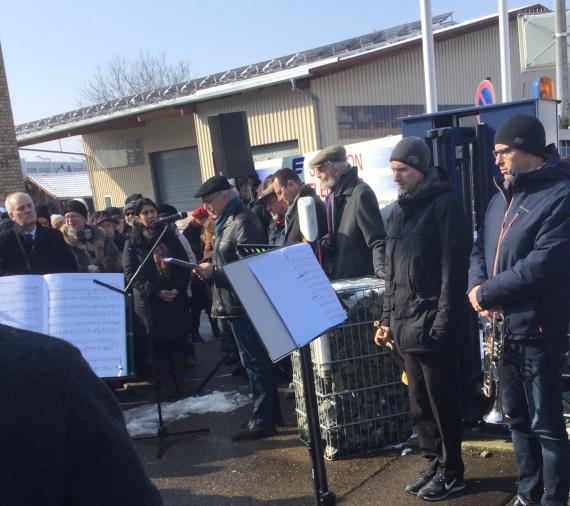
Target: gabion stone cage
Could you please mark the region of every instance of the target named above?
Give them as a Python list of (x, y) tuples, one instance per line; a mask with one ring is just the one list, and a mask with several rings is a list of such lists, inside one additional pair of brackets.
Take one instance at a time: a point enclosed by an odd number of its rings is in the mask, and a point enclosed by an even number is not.
[[(376, 278), (361, 278), (353, 280), (344, 280), (333, 284), (335, 291), (347, 309), (348, 319), (344, 324), (335, 327), (311, 343), (311, 350), (320, 423), (322, 436), (326, 444), (324, 457), (330, 460), (382, 448), (388, 445), (405, 441), (412, 434), (407, 389), (401, 380), (401, 371), (386, 352), (375, 345), (373, 339), (375, 332), (373, 322), (381, 317), (384, 283)], [(301, 442), (308, 443), (309, 439), (299, 354), (295, 352), (292, 356), (297, 418)]]

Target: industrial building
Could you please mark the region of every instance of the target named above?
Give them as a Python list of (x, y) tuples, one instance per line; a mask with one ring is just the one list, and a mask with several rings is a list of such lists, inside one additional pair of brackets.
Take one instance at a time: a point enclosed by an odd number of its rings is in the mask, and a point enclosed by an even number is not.
[[(201, 181), (215, 174), (208, 117), (226, 112), (245, 111), (255, 161), (316, 150), (332, 143), (348, 144), (400, 132), (399, 117), (424, 113), (425, 95), (420, 22), (415, 22), (305, 51), (230, 70), (152, 92), (78, 110), (18, 126), (17, 137), (20, 146), (73, 135), (82, 135), (96, 210), (109, 205), (121, 206), (126, 195), (140, 192), (160, 202), (168, 202), (183, 210), (191, 209), (199, 203), (191, 197)], [(438, 101), (440, 110), (474, 105), (476, 87), (483, 79), (491, 79), (500, 101), (499, 27), (497, 14), (456, 24), (451, 12), (433, 18)], [(539, 72), (520, 72), (518, 16), (547, 11), (542, 5), (509, 11), (512, 94), (513, 100), (531, 97), (531, 84)], [(554, 77), (553, 71), (543, 71), (544, 75)]]

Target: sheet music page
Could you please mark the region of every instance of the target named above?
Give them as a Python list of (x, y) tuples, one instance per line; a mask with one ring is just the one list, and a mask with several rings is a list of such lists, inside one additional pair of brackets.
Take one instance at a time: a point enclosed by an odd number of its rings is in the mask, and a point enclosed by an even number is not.
[(260, 283), (279, 314), (297, 345), (302, 346), (306, 344), (329, 328), (341, 323), (347, 318), (328, 279), (318, 263), (309, 244), (298, 244), (259, 256), (251, 260), (249, 267)]
[(94, 278), (120, 289), (124, 288), (124, 274), (110, 274), (67, 273), (69, 274), (54, 274), (45, 276), (49, 291), (49, 306), (48, 323), (49, 335), (64, 339), (78, 347), (98, 377), (113, 377), (125, 375), (127, 368), (126, 322), (124, 296), (94, 283)]
[(47, 287), (42, 276), (32, 275), (17, 275), (0, 277), (0, 323), (17, 328), (46, 334), (48, 333), (47, 322), (48, 318)]

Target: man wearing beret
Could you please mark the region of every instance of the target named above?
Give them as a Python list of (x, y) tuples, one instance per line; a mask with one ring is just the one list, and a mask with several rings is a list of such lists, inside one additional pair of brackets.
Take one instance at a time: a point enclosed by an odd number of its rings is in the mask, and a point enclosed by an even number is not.
[(323, 188), (330, 191), (326, 198), (327, 235), (321, 241), (327, 272), (331, 280), (372, 275), (383, 277), (384, 269), (385, 232), (376, 197), (372, 189), (358, 177), (358, 169), (351, 166), (347, 160), (346, 149), (342, 146), (329, 146), (318, 153), (309, 164), (315, 170)]
[(439, 500), (465, 487), (461, 448), (462, 434), (461, 427), (459, 354), (469, 334), (469, 308), (466, 296), (467, 276), (471, 240), (467, 218), (454, 197), (447, 174), (430, 165), (431, 152), (424, 141), (416, 137), (409, 137), (401, 140), (391, 153), (390, 164), (394, 180), (399, 188), (399, 196), (387, 224), (386, 267), (386, 281), (381, 325), (375, 338), (377, 345), (385, 344), (393, 339), (403, 357), (407, 376), (412, 419), (417, 432), (420, 450), (427, 461), (427, 468), (405, 487), (407, 492), (432, 501)]
[(545, 130), (540, 121), (532, 116), (520, 114), (510, 118), (497, 129), (494, 140), (494, 156), (501, 173), (495, 180), (498, 191), (489, 202), (484, 221), (473, 249), (469, 274), (469, 299), (474, 309), (485, 319), (491, 319), (494, 312), (504, 315), (506, 338), (501, 376), (502, 386), (502, 407), (511, 432), (518, 472), (517, 493), (511, 504), (566, 505), (569, 491), (569, 450), (562, 409), (561, 369), (564, 352), (568, 350), (568, 321), (570, 306), (570, 164), (561, 160), (554, 145), (546, 146)]
[(36, 211), (30, 196), (21, 192), (16, 192), (8, 195), (6, 199), (6, 205), (9, 216), (15, 225), (0, 234), (0, 276), (27, 274), (36, 274), (40, 275), (56, 273), (77, 272), (78, 267), (73, 254), (64, 241), (60, 231), (38, 225), (36, 218)]
[(215, 237), (212, 263), (201, 263), (195, 270), (204, 279), (213, 280), (212, 301), (212, 316), (227, 319), (233, 331), (242, 363), (248, 374), (253, 398), (253, 409), (251, 417), (247, 424), (232, 436), (233, 441), (248, 440), (270, 436), (276, 434), (276, 426), (282, 423), (279, 397), (272, 374), (272, 363), (259, 337), (222, 269), (225, 264), (240, 259), (237, 248), (239, 244), (258, 244), (266, 242), (265, 232), (257, 216), (243, 204), (235, 190), (223, 176), (214, 176), (203, 183), (194, 196), (202, 199), (205, 208), (211, 216), (215, 216)]

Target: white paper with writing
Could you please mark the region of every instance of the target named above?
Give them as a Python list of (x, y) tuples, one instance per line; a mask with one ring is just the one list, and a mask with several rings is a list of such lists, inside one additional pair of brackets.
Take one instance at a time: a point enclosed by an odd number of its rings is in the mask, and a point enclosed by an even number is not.
[(101, 377), (113, 377), (123, 375), (127, 369), (125, 301), (122, 295), (98, 285), (92, 281), (96, 279), (120, 289), (124, 289), (124, 278), (122, 274), (54, 274), (44, 276), (48, 289), (49, 304), (48, 323), (49, 335), (67, 340), (78, 347), (96, 374)]
[(347, 318), (329, 281), (317, 261), (309, 244), (298, 244), (254, 257), (249, 263), (249, 267), (263, 288), (292, 337), (300, 348), (328, 329), (341, 323)]
[(0, 323), (10, 326), (39, 333), (48, 333), (47, 321), (48, 309), (46, 301), (47, 289), (42, 276), (33, 275), (11, 276), (0, 277)]

